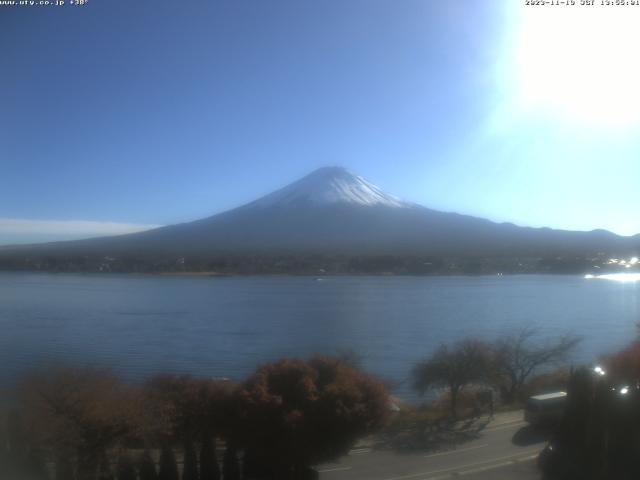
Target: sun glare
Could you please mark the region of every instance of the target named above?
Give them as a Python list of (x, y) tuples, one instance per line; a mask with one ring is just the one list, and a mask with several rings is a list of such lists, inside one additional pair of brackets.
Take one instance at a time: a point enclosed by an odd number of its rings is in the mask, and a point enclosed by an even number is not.
[(597, 279), (612, 280), (620, 282), (636, 282), (640, 281), (640, 273), (613, 273), (611, 274), (606, 274), (594, 276), (595, 275), (585, 275), (585, 279), (592, 279), (596, 278)]
[(516, 50), (516, 78), (519, 101), (524, 109), (552, 116), (566, 121), (592, 124), (599, 126), (623, 127), (640, 121), (640, 70), (638, 66), (637, 47), (640, 43), (640, 8), (619, 8), (594, 5), (583, 6), (548, 8), (525, 7), (521, 12), (521, 23)]

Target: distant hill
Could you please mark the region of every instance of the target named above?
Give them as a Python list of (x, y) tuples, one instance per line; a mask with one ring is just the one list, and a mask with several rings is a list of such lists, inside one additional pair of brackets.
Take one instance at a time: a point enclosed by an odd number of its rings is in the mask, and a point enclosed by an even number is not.
[(383, 191), (360, 176), (340, 167), (322, 168), (283, 188), (241, 207), (197, 221), (163, 227), (139, 233), (74, 241), (0, 248), (0, 258), (76, 256), (134, 257), (138, 256), (173, 257), (195, 256), (306, 255), (412, 255), (482, 257), (529, 256), (542, 257), (608, 254), (614, 255), (635, 254), (640, 244), (640, 237), (622, 237), (604, 230), (584, 232), (522, 227), (507, 223), (497, 223), (481, 218), (438, 211), (404, 201)]

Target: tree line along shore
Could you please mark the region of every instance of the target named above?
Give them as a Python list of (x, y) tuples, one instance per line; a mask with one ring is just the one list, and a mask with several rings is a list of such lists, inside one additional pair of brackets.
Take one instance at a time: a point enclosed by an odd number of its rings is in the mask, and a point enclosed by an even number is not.
[(27, 253), (18, 250), (0, 252), (0, 271), (86, 272), (141, 273), (164, 273), (219, 276), (230, 275), (280, 274), (297, 275), (383, 275), (387, 274), (404, 275), (482, 275), (539, 273), (562, 274), (610, 273), (637, 271), (640, 264), (611, 264), (611, 255), (603, 253), (585, 254), (545, 254), (484, 256), (411, 255), (372, 254), (366, 255), (334, 254), (306, 254), (200, 255), (176, 256), (144, 254), (103, 255), (96, 254)]

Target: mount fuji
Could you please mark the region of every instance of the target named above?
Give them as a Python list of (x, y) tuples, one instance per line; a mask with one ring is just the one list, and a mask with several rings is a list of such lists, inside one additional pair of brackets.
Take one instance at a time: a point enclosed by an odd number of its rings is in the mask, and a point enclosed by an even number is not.
[(19, 252), (32, 254), (63, 255), (147, 256), (151, 255), (184, 256), (287, 254), (404, 255), (502, 256), (584, 255), (600, 252), (632, 252), (639, 245), (638, 237), (621, 237), (604, 230), (582, 232), (523, 227), (508, 223), (497, 223), (476, 217), (438, 211), (405, 201), (387, 193), (363, 178), (341, 167), (326, 167), (317, 170), (294, 183), (245, 205), (204, 219), (121, 236), (14, 247), (0, 248), (0, 255)]

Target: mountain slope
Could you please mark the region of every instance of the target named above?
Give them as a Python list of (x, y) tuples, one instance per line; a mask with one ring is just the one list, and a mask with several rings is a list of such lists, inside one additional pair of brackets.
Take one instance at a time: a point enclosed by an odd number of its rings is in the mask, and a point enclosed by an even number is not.
[(340, 167), (328, 167), (317, 170), (302, 179), (246, 205), (205, 219), (129, 235), (20, 247), (18, 251), (34, 253), (88, 255), (208, 255), (231, 254), (246, 255), (280, 253), (407, 254), (483, 256), (510, 255), (556, 255), (635, 251), (638, 242), (636, 238), (619, 237), (607, 231), (575, 232), (501, 224), (470, 216), (440, 212), (401, 200), (384, 192), (366, 180)]

